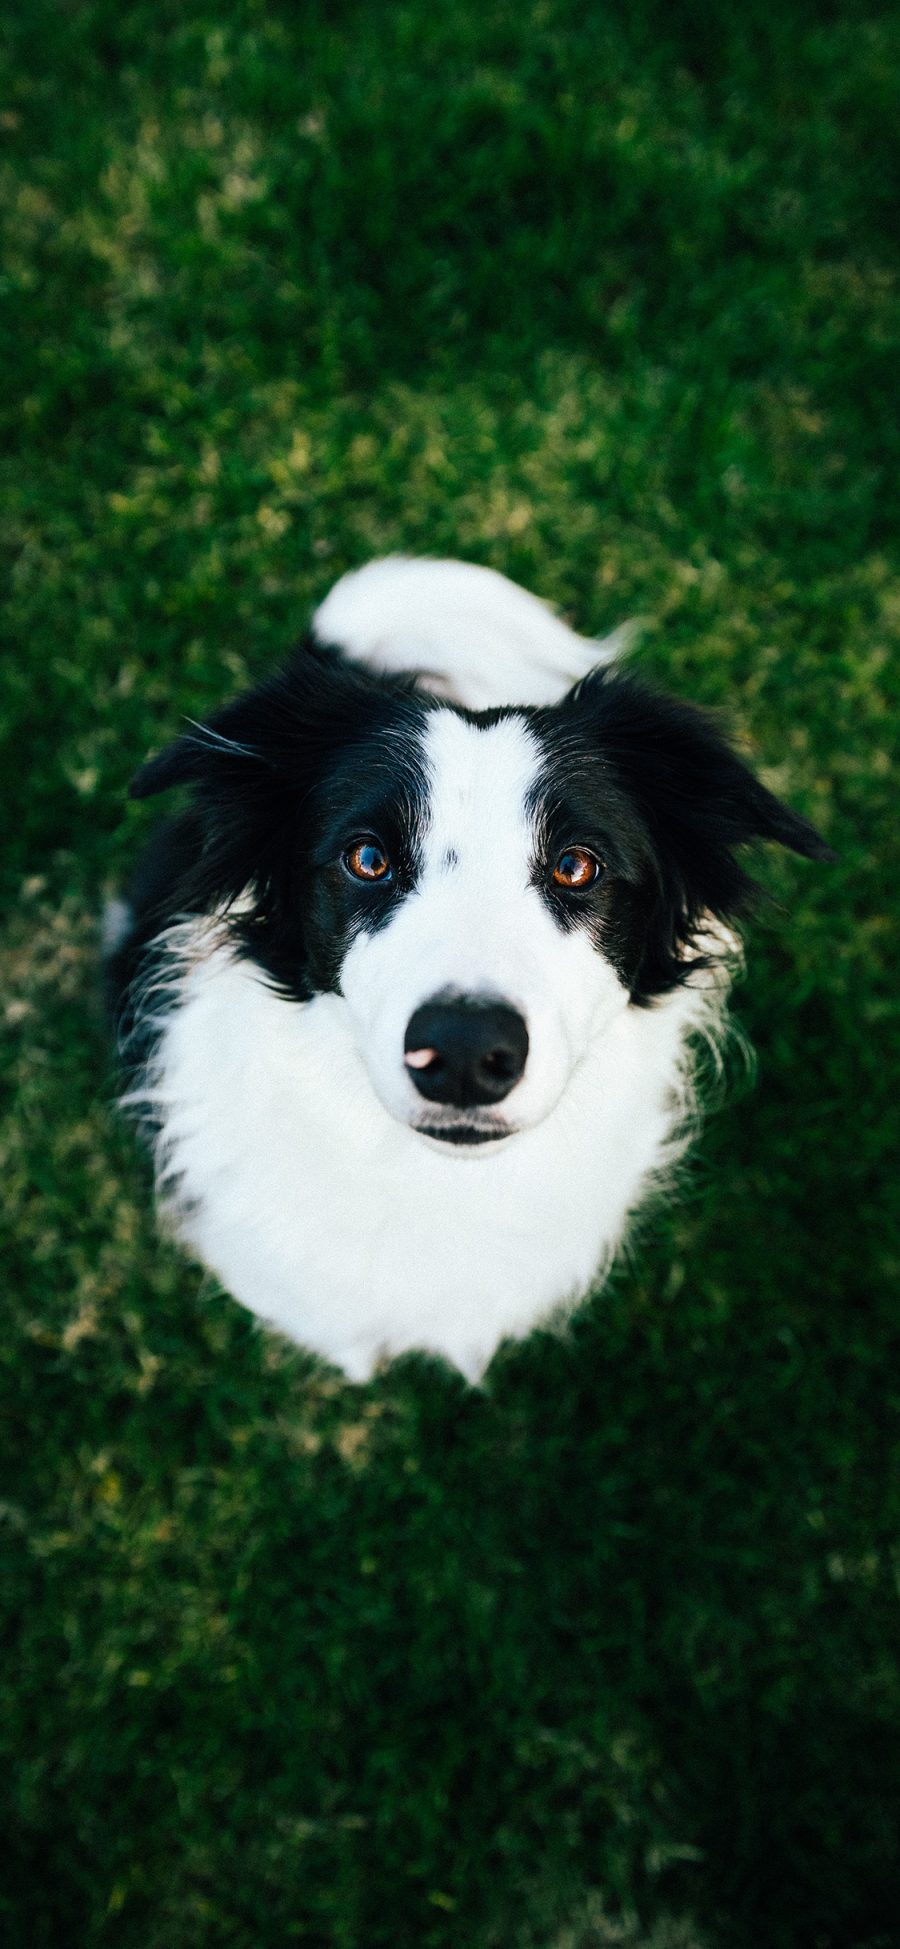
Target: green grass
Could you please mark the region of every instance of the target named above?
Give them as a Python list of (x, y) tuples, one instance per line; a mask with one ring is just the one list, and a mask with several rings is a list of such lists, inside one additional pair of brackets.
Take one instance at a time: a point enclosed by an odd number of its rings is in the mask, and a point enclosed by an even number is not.
[[(814, 4), (415, 0), (401, 6), (33, 0), (8, 14), (0, 106), (5, 231), (3, 538), (11, 569), (0, 680), (4, 760), (4, 1062), (10, 1090), (0, 1169), (7, 1218), (1, 1602), (4, 1618), (0, 1920), (16, 1949), (784, 1949), (892, 1949), (900, 1940), (900, 1769), (896, 1018), (889, 983), (898, 865), (889, 805), (900, 627), (900, 300), (896, 289), (900, 36), (895, 9)], [(820, 823), (840, 855), (828, 869), (772, 857), (737, 1008), (759, 1052), (759, 1077), (710, 1122), (677, 1207), (649, 1216), (626, 1264), (570, 1331), (502, 1352), (482, 1394), (426, 1359), (407, 1359), (361, 1390), (265, 1335), (155, 1233), (144, 1164), (111, 1109), (115, 1083), (96, 991), (96, 914), (149, 824), (125, 784), (147, 750), (279, 656), (340, 571), (394, 549), (464, 554), (513, 574), (596, 633), (633, 613), (649, 618), (640, 661), (682, 694), (724, 709), (767, 780)]]

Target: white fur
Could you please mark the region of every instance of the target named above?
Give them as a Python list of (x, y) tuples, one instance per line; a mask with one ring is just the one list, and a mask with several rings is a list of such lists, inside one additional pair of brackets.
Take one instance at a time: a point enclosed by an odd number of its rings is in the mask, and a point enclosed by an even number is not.
[(434, 1124), (436, 1116), (415, 1089), (403, 1061), (404, 1032), (416, 1008), (443, 991), (496, 998), (515, 1007), (525, 1018), (530, 1044), (525, 1074), (489, 1121), (519, 1129), (540, 1121), (557, 1101), (589, 1044), (628, 1004), (628, 992), (583, 931), (561, 932), (530, 878), (536, 840), (526, 813), (527, 794), (537, 775), (540, 753), (524, 719), (508, 718), (485, 728), (443, 709), (430, 720), (425, 752), (430, 784), (430, 819), (420, 880), (388, 928), (358, 937), (345, 959), (340, 984), (375, 1091), (395, 1117)]
[(385, 672), (416, 672), (427, 689), (474, 710), (507, 705), (548, 705), (558, 702), (572, 684), (619, 652), (631, 637), (632, 626), (627, 624), (602, 641), (583, 638), (555, 616), (547, 604), (494, 570), (462, 561), (398, 557), (379, 559), (340, 578), (313, 617), (313, 633), (321, 643), (340, 647), (348, 656)]
[(443, 1354), (473, 1380), (480, 1376), (502, 1337), (522, 1335), (561, 1303), (581, 1297), (611, 1257), (649, 1176), (672, 1159), (686, 1078), (686, 1035), (716, 1023), (722, 992), (715, 982), (676, 991), (651, 1010), (624, 1009), (590, 1041), (560, 1100), (543, 1121), (503, 1142), (469, 1151), (434, 1145), (387, 1112), (374, 1094), (345, 999), (327, 994), (299, 1007), (276, 997), (250, 963), (239, 963), (202, 923), (185, 923), (169, 936), (169, 952), (181, 970), (180, 1000), (168, 1015), (154, 1067), (141, 1095), (164, 1121), (158, 1161), (176, 1231), (239, 1300), (265, 1320), (363, 1380), (381, 1358), (418, 1347)]
[[(486, 727), (439, 709), (428, 724), (429, 819), (419, 882), (381, 930), (359, 934), (344, 958), (340, 991), (300, 1004), (277, 997), (254, 964), (236, 959), (219, 920), (181, 922), (159, 944), (160, 981), (144, 1007), (160, 1017), (155, 1056), (132, 1101), (151, 1109), (158, 1128), (157, 1165), (162, 1194), (178, 1233), (252, 1311), (363, 1380), (381, 1358), (420, 1346), (442, 1354), (476, 1380), (499, 1344), (585, 1293), (609, 1261), (650, 1176), (667, 1166), (680, 1151), (690, 1093), (692, 1031), (714, 1039), (721, 1029), (734, 944), (723, 930), (706, 942), (716, 966), (646, 1009), (633, 1007), (614, 970), (581, 928), (560, 930), (530, 878), (537, 840), (527, 807), (541, 753), (525, 719), (510, 717)], [(433, 688), (471, 707), (553, 701), (613, 648), (579, 638), (536, 599), (490, 571), (458, 563), (397, 559), (344, 576), (316, 614), (318, 637), (383, 670), (423, 669)], [(405, 1028), (417, 1006), (447, 990), (510, 1002), (525, 1017), (530, 1041), (526, 1071), (504, 1101), (478, 1117), (513, 1133), (496, 1142), (459, 1149), (422, 1134), (413, 1126), (436, 1118), (417, 1091), (403, 1058)]]
[[(670, 1159), (687, 1077), (686, 1035), (718, 1020), (722, 983), (709, 977), (645, 1010), (634, 1009), (613, 969), (581, 930), (561, 932), (528, 878), (534, 840), (525, 806), (540, 755), (525, 721), (512, 718), (484, 728), (440, 710), (429, 724), (430, 818), (419, 885), (384, 929), (358, 937), (345, 958), (340, 993), (299, 1005), (275, 997), (252, 965), (234, 960), (215, 923), (185, 923), (170, 934), (167, 953), (180, 993), (166, 1020), (146, 1094), (163, 1126), (158, 1162), (177, 1231), (253, 1311), (363, 1379), (380, 1358), (417, 1346), (439, 1352), (477, 1379), (503, 1336), (521, 1334), (557, 1305), (580, 1296), (611, 1257), (648, 1176)], [(414, 1088), (403, 1061), (404, 1031), (417, 1006), (447, 988), (511, 1001), (525, 1016), (531, 1043), (525, 1075), (491, 1116), (516, 1133), (495, 1144), (455, 1149), (420, 1135), (412, 1125), (436, 1117)]]

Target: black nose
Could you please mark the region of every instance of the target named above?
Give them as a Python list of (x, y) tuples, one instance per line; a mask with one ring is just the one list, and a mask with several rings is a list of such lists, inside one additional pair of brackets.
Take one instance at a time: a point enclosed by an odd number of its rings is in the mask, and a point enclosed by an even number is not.
[(529, 1045), (525, 1021), (515, 1009), (502, 1003), (463, 997), (446, 1001), (434, 1000), (417, 1009), (408, 1023), (404, 1045), (408, 1072), (418, 1091), (429, 1101), (464, 1107), (497, 1103), (509, 1093), (524, 1071)]

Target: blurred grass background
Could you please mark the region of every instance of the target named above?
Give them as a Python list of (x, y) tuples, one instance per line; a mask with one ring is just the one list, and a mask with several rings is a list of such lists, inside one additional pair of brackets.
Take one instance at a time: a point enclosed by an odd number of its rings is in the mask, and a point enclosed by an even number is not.
[[(4, 1629), (0, 1913), (10, 1945), (72, 1949), (601, 1949), (888, 1949), (900, 1941), (896, 1020), (888, 975), (898, 859), (887, 815), (897, 693), (899, 20), (889, 5), (498, 0), (315, 5), (253, 0), (33, 0), (7, 15), (0, 104), (4, 232), (2, 529), (9, 576), (2, 664), (5, 1078), (2, 1578)], [(144, 1164), (110, 1108), (116, 1085), (97, 998), (96, 917), (148, 823), (123, 793), (144, 753), (282, 654), (335, 577), (374, 554), (394, 550), (461, 554), (511, 573), (595, 633), (634, 613), (651, 619), (639, 660), (685, 696), (724, 708), (767, 781), (818, 821), (840, 854), (829, 869), (772, 857), (738, 1002), (761, 1072), (709, 1125), (677, 1209), (654, 1212), (611, 1286), (559, 1341), (544, 1334), (500, 1355), (483, 1394), (423, 1358), (359, 1390), (264, 1333), (155, 1235)]]

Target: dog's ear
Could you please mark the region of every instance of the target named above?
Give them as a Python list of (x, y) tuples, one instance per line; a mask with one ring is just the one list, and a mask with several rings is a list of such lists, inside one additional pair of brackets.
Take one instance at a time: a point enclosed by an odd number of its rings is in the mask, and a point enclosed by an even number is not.
[(721, 727), (706, 713), (631, 678), (600, 672), (580, 688), (586, 702), (592, 698), (603, 748), (653, 824), (682, 845), (709, 843), (732, 847), (757, 839), (778, 843), (810, 859), (829, 859), (835, 856), (813, 826), (767, 790), (735, 753)]
[(241, 761), (254, 765), (265, 764), (264, 757), (243, 739), (234, 735), (236, 730), (250, 728), (252, 713), (252, 693), (245, 699), (240, 699), (218, 712), (206, 724), (189, 720), (191, 728), (140, 767), (130, 782), (130, 797), (137, 799), (147, 798), (180, 785), (195, 783), (214, 772), (220, 773), (227, 762), (242, 768)]
[(131, 785), (132, 796), (143, 799), (176, 786), (192, 786), (201, 844), (183, 892), (185, 906), (205, 907), (251, 894), (259, 924), (293, 902), (302, 860), (308, 812), (316, 787), (329, 760), (396, 713), (398, 700), (408, 700), (411, 687), (404, 679), (371, 673), (332, 653), (304, 643), (285, 669), (190, 728), (138, 771)]
[(735, 850), (752, 841), (773, 841), (811, 859), (830, 860), (836, 856), (812, 825), (766, 789), (736, 754), (719, 725), (701, 711), (625, 675), (599, 670), (575, 688), (560, 706), (562, 717), (587, 728), (593, 750), (600, 752), (617, 785), (636, 807), (648, 837), (671, 949), (677, 953), (690, 944), (705, 912), (727, 921), (739, 912), (753, 891), (753, 882), (735, 857)]
[(268, 785), (304, 789), (317, 758), (350, 739), (363, 725), (377, 720), (379, 703), (409, 692), (410, 685), (401, 678), (386, 677), (353, 664), (334, 651), (325, 650), (308, 637), (285, 668), (212, 714), (204, 723), (189, 721), (189, 729), (140, 767), (130, 783), (131, 797), (142, 799), (183, 784), (199, 786), (201, 799), (210, 794), (218, 800), (230, 790), (251, 793)]

